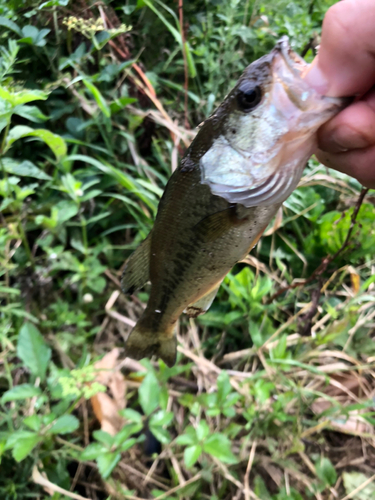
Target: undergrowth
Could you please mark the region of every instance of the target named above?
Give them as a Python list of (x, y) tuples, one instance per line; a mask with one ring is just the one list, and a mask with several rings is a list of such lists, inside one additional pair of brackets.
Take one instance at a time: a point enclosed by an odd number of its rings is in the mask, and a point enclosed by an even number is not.
[(164, 2), (157, 0), (93, 3), (66, 0), (12, 1), (0, 5), (0, 342), (0, 497), (8, 500), (34, 498), (75, 499), (239, 499), (283, 500), (352, 498), (362, 500), (375, 497), (374, 476), (374, 296), (375, 198), (371, 192), (362, 192), (358, 182), (310, 160), (299, 188), (290, 196), (252, 253), (228, 274), (210, 311), (196, 320), (180, 319), (177, 366), (168, 369), (162, 362), (129, 360), (123, 353), (124, 340), (145, 306), (149, 288), (127, 298), (119, 293), (119, 280), (125, 259), (150, 231), (164, 186), (194, 136), (194, 128), (218, 105), (248, 63), (268, 52), (281, 35), (289, 34), (294, 49), (312, 61), (323, 17), (333, 0), (280, 0), (272, 4), (258, 0)]

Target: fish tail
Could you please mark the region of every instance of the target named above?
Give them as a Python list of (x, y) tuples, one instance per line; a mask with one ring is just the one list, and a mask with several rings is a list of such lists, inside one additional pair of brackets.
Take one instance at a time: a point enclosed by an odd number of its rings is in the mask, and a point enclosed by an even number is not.
[(169, 332), (158, 333), (152, 332), (142, 326), (142, 322), (140, 320), (131, 332), (125, 346), (125, 355), (131, 358), (136, 359), (149, 358), (154, 355), (160, 358), (170, 367), (174, 365), (176, 360), (176, 355), (177, 343), (175, 335), (172, 333), (173, 329)]

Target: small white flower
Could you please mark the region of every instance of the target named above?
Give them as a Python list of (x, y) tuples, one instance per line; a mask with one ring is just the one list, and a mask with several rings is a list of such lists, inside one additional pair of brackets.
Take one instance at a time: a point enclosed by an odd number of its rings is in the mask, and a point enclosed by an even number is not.
[(88, 293), (86, 293), (85, 295), (84, 293), (83, 299), (84, 303), (91, 303), (93, 301), (93, 297), (92, 294)]

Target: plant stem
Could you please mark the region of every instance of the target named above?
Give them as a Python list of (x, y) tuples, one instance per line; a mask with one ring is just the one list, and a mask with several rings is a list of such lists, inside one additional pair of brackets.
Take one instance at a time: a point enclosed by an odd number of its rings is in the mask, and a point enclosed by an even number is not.
[(27, 255), (33, 269), (34, 269), (35, 265), (35, 262), (29, 245), (26, 234), (23, 227), (22, 220), (20, 220), (18, 226), (18, 227), (23, 244)]

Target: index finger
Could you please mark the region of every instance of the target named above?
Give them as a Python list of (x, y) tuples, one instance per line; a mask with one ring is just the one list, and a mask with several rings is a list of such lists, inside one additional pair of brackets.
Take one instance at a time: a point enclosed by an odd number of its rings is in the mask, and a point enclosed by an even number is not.
[(337, 3), (328, 10), (323, 22), (321, 42), (319, 52), (313, 63), (311, 70), (306, 74), (306, 80), (321, 93), (330, 96), (342, 96), (361, 95), (368, 91), (375, 83), (375, 0), (345, 0)]

